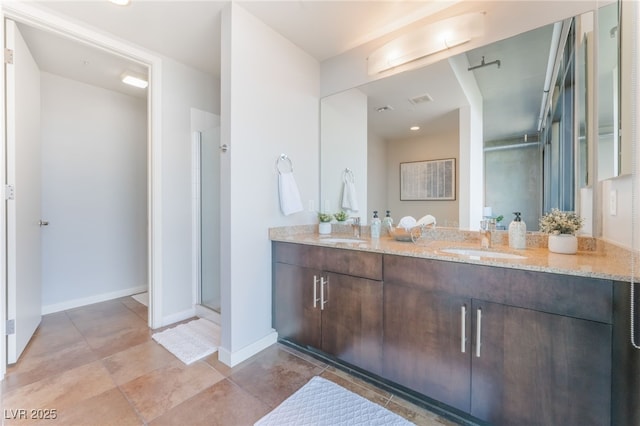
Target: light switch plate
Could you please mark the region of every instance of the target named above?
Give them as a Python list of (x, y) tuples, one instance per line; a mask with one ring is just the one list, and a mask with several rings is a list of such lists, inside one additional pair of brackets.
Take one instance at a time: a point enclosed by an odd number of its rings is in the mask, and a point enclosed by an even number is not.
[(611, 216), (613, 216), (617, 215), (617, 191), (615, 190), (611, 190), (610, 193), (610, 198), (609, 202), (610, 206), (609, 212)]

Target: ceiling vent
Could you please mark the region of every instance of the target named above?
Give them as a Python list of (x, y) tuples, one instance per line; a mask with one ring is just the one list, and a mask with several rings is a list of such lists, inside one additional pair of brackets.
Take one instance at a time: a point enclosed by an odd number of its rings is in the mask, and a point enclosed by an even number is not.
[(410, 102), (415, 105), (433, 101), (433, 98), (428, 94), (424, 94), (409, 99)]

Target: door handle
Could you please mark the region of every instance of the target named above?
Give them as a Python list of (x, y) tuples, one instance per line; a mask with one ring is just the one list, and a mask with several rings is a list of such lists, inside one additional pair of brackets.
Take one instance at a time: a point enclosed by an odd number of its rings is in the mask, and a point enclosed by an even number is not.
[(477, 308), (477, 325), (476, 346), (476, 357), (480, 358), (481, 354), (481, 328), (482, 312), (481, 308)]
[(40, 220), (38, 224), (39, 224), (40, 227), (47, 226), (49, 225), (49, 222), (47, 221)]
[(464, 353), (466, 352), (466, 339), (467, 341), (466, 334), (466, 305), (462, 305), (461, 308), (461, 352)]

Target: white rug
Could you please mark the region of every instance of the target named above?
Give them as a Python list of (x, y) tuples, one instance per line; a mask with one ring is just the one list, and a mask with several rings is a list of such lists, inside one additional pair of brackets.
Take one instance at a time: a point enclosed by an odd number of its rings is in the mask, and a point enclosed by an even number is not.
[(341, 425), (346, 426), (392, 425), (403, 426), (412, 424), (403, 418), (376, 404), (347, 390), (336, 384), (320, 377), (316, 376), (277, 407), (257, 422), (255, 426), (280, 426), (287, 425), (298, 426), (302, 425), (331, 426)]
[(188, 365), (200, 359), (217, 351), (220, 340), (220, 327), (216, 324), (210, 321), (203, 319), (200, 319), (181, 324), (175, 327), (153, 334), (152, 338), (163, 346), (184, 363)]
[(133, 295), (131, 297), (138, 302), (146, 306), (148, 306), (149, 296), (148, 292), (143, 292), (145, 293), (141, 293)]

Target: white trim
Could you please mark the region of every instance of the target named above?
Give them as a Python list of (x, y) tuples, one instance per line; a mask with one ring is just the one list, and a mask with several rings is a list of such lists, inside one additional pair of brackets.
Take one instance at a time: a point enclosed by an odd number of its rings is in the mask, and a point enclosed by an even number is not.
[[(6, 309), (6, 255), (7, 257), (6, 248), (6, 211), (4, 205), (0, 210), (0, 381), (4, 380), (7, 363), (6, 357), (5, 320), (7, 318)], [(0, 191), (4, 199), (4, 189), (6, 172), (5, 168), (6, 164), (5, 154), (6, 150), (6, 137), (4, 129), (0, 136)], [(0, 107), (0, 114), (4, 126), (5, 108), (5, 68), (3, 65), (0, 69), (1, 86), (0, 91), (1, 96)], [(5, 24), (4, 13), (0, 12), (0, 32), (3, 42), (2, 44), (3, 50), (5, 45), (4, 37), (5, 31)]]
[(269, 334), (255, 342), (235, 352), (229, 352), (226, 348), (220, 347), (219, 350), (219, 360), (226, 365), (230, 367), (233, 367), (277, 342), (278, 334), (274, 329)]
[(181, 321), (192, 318), (196, 316), (194, 307), (190, 309), (185, 310), (167, 316), (167, 317), (163, 318), (160, 326), (155, 328), (163, 327), (174, 324)]
[(66, 310), (84, 306), (115, 299), (132, 295), (147, 291), (147, 285), (141, 285), (143, 286), (134, 287), (107, 293), (92, 296), (84, 298), (70, 300), (60, 303), (47, 305), (42, 307), (42, 315), (59, 312)]
[(151, 328), (156, 328), (160, 326), (163, 310), (163, 288), (162, 265), (163, 254), (162, 223), (162, 100), (162, 64), (160, 58), (154, 58), (149, 69), (150, 81), (148, 95), (149, 115), (148, 156), (148, 216), (149, 220), (148, 235), (148, 264), (149, 298), (148, 323)]
[[(127, 42), (87, 28), (58, 16), (49, 13), (25, 2), (0, 3), (0, 18), (3, 22), (1, 28), (4, 35), (4, 19), (9, 18), (22, 23), (66, 37), (141, 63), (149, 67), (148, 108), (148, 203), (148, 219), (149, 223), (148, 234), (148, 290), (150, 295), (148, 323), (151, 328), (161, 327), (162, 321), (162, 235), (161, 231), (162, 221), (162, 150), (162, 58), (153, 53), (136, 47)], [(0, 305), (3, 309), (0, 321), (0, 335), (4, 335), (4, 326), (6, 298), (5, 290), (6, 284), (6, 255), (3, 247), (0, 274)], [(6, 363), (6, 339), (0, 339), (0, 379), (4, 378)], [(0, 218), (0, 248), (5, 246), (6, 238), (5, 231), (6, 219), (3, 212)], [(6, 142), (3, 132), (0, 150), (4, 153)], [(5, 161), (0, 166), (1, 175), (4, 176)], [(0, 96), (4, 99), (4, 83), (0, 89)], [(0, 116), (5, 117), (2, 105)], [(0, 73), (4, 82), (4, 70)]]
[(201, 302), (201, 240), (201, 202), (200, 198), (201, 186), (200, 168), (201, 158), (201, 142), (202, 132), (195, 129), (192, 133), (192, 154), (191, 159), (192, 163), (191, 167), (192, 173), (192, 270), (192, 302), (194, 305)]

